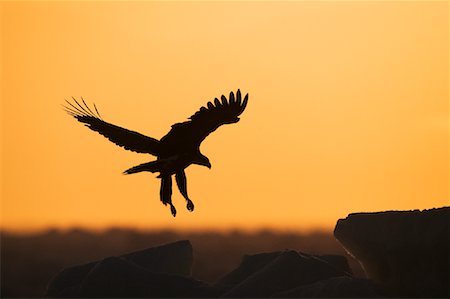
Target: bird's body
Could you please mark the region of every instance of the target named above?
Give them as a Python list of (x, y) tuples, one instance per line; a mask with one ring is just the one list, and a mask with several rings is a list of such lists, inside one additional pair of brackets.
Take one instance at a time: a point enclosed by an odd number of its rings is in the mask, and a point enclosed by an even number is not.
[(181, 193), (187, 201), (187, 209), (193, 212), (194, 206), (187, 194), (185, 169), (193, 163), (211, 168), (210, 160), (200, 152), (200, 144), (208, 135), (224, 124), (231, 124), (239, 121), (239, 116), (245, 109), (248, 99), (248, 93), (242, 101), (239, 89), (235, 95), (231, 92), (228, 100), (222, 94), (221, 101), (216, 98), (213, 103), (208, 101), (207, 107), (201, 107), (199, 111), (190, 117), (188, 121), (174, 124), (169, 132), (159, 140), (120, 127), (104, 121), (101, 117), (95, 105), (95, 110), (91, 110), (82, 99), (82, 105), (74, 99), (74, 103), (67, 102), (69, 106), (65, 107), (67, 112), (92, 130), (96, 131), (123, 148), (140, 153), (145, 153), (157, 156), (156, 160), (138, 165), (126, 170), (124, 174), (131, 174), (146, 171), (154, 173), (159, 172), (158, 176), (161, 180), (160, 198), (164, 205), (170, 204), (172, 215), (176, 216), (176, 210), (171, 201), (172, 189), (172, 176), (175, 175), (176, 182)]

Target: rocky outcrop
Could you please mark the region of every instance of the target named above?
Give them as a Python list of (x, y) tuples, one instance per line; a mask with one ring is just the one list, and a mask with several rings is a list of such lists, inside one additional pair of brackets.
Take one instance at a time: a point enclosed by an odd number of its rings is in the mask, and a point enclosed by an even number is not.
[(420, 211), (365, 213), (350, 214), (347, 218), (339, 220), (335, 229), (335, 236), (354, 257), (361, 262), (369, 279), (358, 278), (353, 276), (345, 257), (337, 255), (313, 255), (291, 250), (245, 255), (237, 268), (226, 274), (212, 285), (195, 279), (191, 275), (193, 260), (193, 250), (189, 241), (181, 241), (94, 262), (65, 269), (53, 278), (47, 289), (46, 297), (59, 297), (97, 298), (101, 297), (128, 298), (156, 297), (160, 298), (193, 297), (258, 298), (262, 297), (283, 298), (326, 298), (423, 297), (448, 297), (449, 283), (449, 225), (450, 207), (432, 210)]
[(279, 292), (332, 277), (345, 275), (350, 276), (351, 272), (345, 257), (336, 255), (326, 255), (318, 256), (306, 254), (291, 250), (282, 251), (249, 255), (245, 255), (241, 263), (237, 268), (218, 280), (215, 286), (224, 292), (223, 297), (266, 297), (271, 296)]
[[(281, 251), (251, 255), (245, 255), (241, 263), (236, 269), (225, 275), (213, 285), (202, 282), (190, 277), (192, 262), (192, 247), (188, 241), (178, 242), (116, 257), (109, 257), (102, 260), (65, 269), (56, 276), (50, 283), (48, 287), (46, 297), (69, 297), (90, 298), (109, 297), (122, 298), (163, 297), (167, 298), (184, 297), (246, 297), (250, 298), (276, 296), (287, 291), (286, 296), (301, 294), (338, 292), (344, 286), (342, 293), (346, 295), (352, 280), (351, 272), (345, 257), (336, 255), (323, 255), (317, 256), (290, 250)], [(329, 288), (330, 283), (319, 287), (322, 291), (312, 291), (309, 285), (332, 278), (347, 277), (346, 283), (336, 284)], [(297, 289), (303, 285), (306, 289)], [(364, 293), (368, 298), (371, 293)]]
[(207, 284), (188, 277), (178, 275), (152, 272), (123, 258), (111, 257), (100, 261), (89, 273), (84, 279), (80, 285), (77, 297), (88, 298), (94, 298), (105, 297), (112, 298), (117, 297), (122, 298), (126, 297), (131, 298), (163, 297), (175, 298), (196, 297), (210, 297), (215, 295), (212, 289)]
[(288, 250), (280, 253), (272, 260), (237, 284), (222, 296), (224, 297), (239, 298), (250, 297), (250, 298), (271, 296), (279, 292), (293, 288), (297, 286), (303, 285), (337, 276), (346, 275), (343, 271), (333, 266), (325, 261), (313, 256), (301, 254), (295, 251)]
[(368, 277), (383, 288), (391, 296), (414, 297), (449, 297), (449, 271), (450, 267), (449, 252), (450, 235), (449, 230), (450, 207), (443, 208), (420, 211), (396, 211), (372, 213), (362, 213), (350, 214), (347, 218), (339, 220), (334, 231), (335, 236), (352, 256), (356, 258), (362, 265)]
[(53, 278), (47, 289), (46, 297), (138, 297), (210, 297), (218, 295), (215, 291), (205, 283), (196, 280), (190, 277), (193, 260), (192, 246), (189, 241), (181, 241), (124, 255), (119, 257), (110, 257), (103, 260), (65, 269)]

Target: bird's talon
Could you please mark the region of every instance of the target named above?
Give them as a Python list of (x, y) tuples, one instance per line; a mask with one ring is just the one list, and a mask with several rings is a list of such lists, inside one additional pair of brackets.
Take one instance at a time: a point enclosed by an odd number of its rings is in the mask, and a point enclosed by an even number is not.
[(176, 218), (176, 209), (172, 204), (171, 208), (171, 212), (174, 218), (175, 216)]
[(187, 204), (187, 208), (191, 213), (194, 209), (194, 205), (192, 201), (190, 200), (188, 200)]

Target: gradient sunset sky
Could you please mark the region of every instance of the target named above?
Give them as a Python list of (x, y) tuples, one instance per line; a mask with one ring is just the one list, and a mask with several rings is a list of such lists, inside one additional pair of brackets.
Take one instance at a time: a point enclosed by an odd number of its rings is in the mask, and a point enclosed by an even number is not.
[[(449, 2), (350, 2), (196, 2), (1, 2), (2, 96), (1, 127), (1, 229), (32, 230), (54, 227), (66, 228), (76, 226), (103, 228), (110, 226), (181, 229), (248, 229), (269, 228), (288, 230), (332, 229), (336, 221), (352, 212), (433, 208), (449, 204)], [(125, 151), (77, 122), (61, 109), (64, 99), (83, 97), (89, 104), (95, 102), (105, 120), (159, 139), (166, 134), (172, 124), (183, 121), (211, 99), (238, 89), (251, 97), (239, 123), (221, 127), (203, 142), (201, 150), (212, 161), (212, 170), (194, 165), (187, 169), (188, 191), (196, 206), (194, 213), (187, 212), (182, 195), (174, 187), (173, 202), (179, 211), (175, 219), (159, 200), (159, 180), (149, 173), (124, 176), (121, 172), (134, 165), (152, 160), (151, 156)]]

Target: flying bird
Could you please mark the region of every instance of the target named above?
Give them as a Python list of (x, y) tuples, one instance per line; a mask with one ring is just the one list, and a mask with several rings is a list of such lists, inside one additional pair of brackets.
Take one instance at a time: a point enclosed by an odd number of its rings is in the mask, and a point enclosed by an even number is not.
[(187, 192), (187, 185), (185, 169), (192, 164), (200, 165), (211, 168), (210, 160), (200, 152), (200, 144), (207, 136), (222, 125), (236, 123), (246, 107), (248, 99), (248, 94), (242, 99), (239, 88), (236, 93), (230, 92), (228, 100), (223, 94), (220, 100), (217, 98), (207, 103), (206, 107), (202, 107), (184, 122), (174, 124), (166, 135), (159, 140), (112, 124), (103, 120), (95, 104), (90, 108), (82, 98), (78, 102), (74, 97), (72, 103), (66, 100), (67, 106), (63, 106), (67, 112), (77, 120), (92, 130), (99, 133), (117, 145), (131, 151), (149, 154), (156, 156), (156, 160), (138, 165), (126, 170), (123, 174), (132, 174), (145, 171), (160, 174), (156, 177), (161, 180), (160, 199), (164, 205), (170, 205), (172, 216), (176, 216), (176, 209), (172, 202), (172, 176), (174, 175), (179, 191), (187, 201), (187, 208), (191, 213), (194, 209), (194, 205)]

